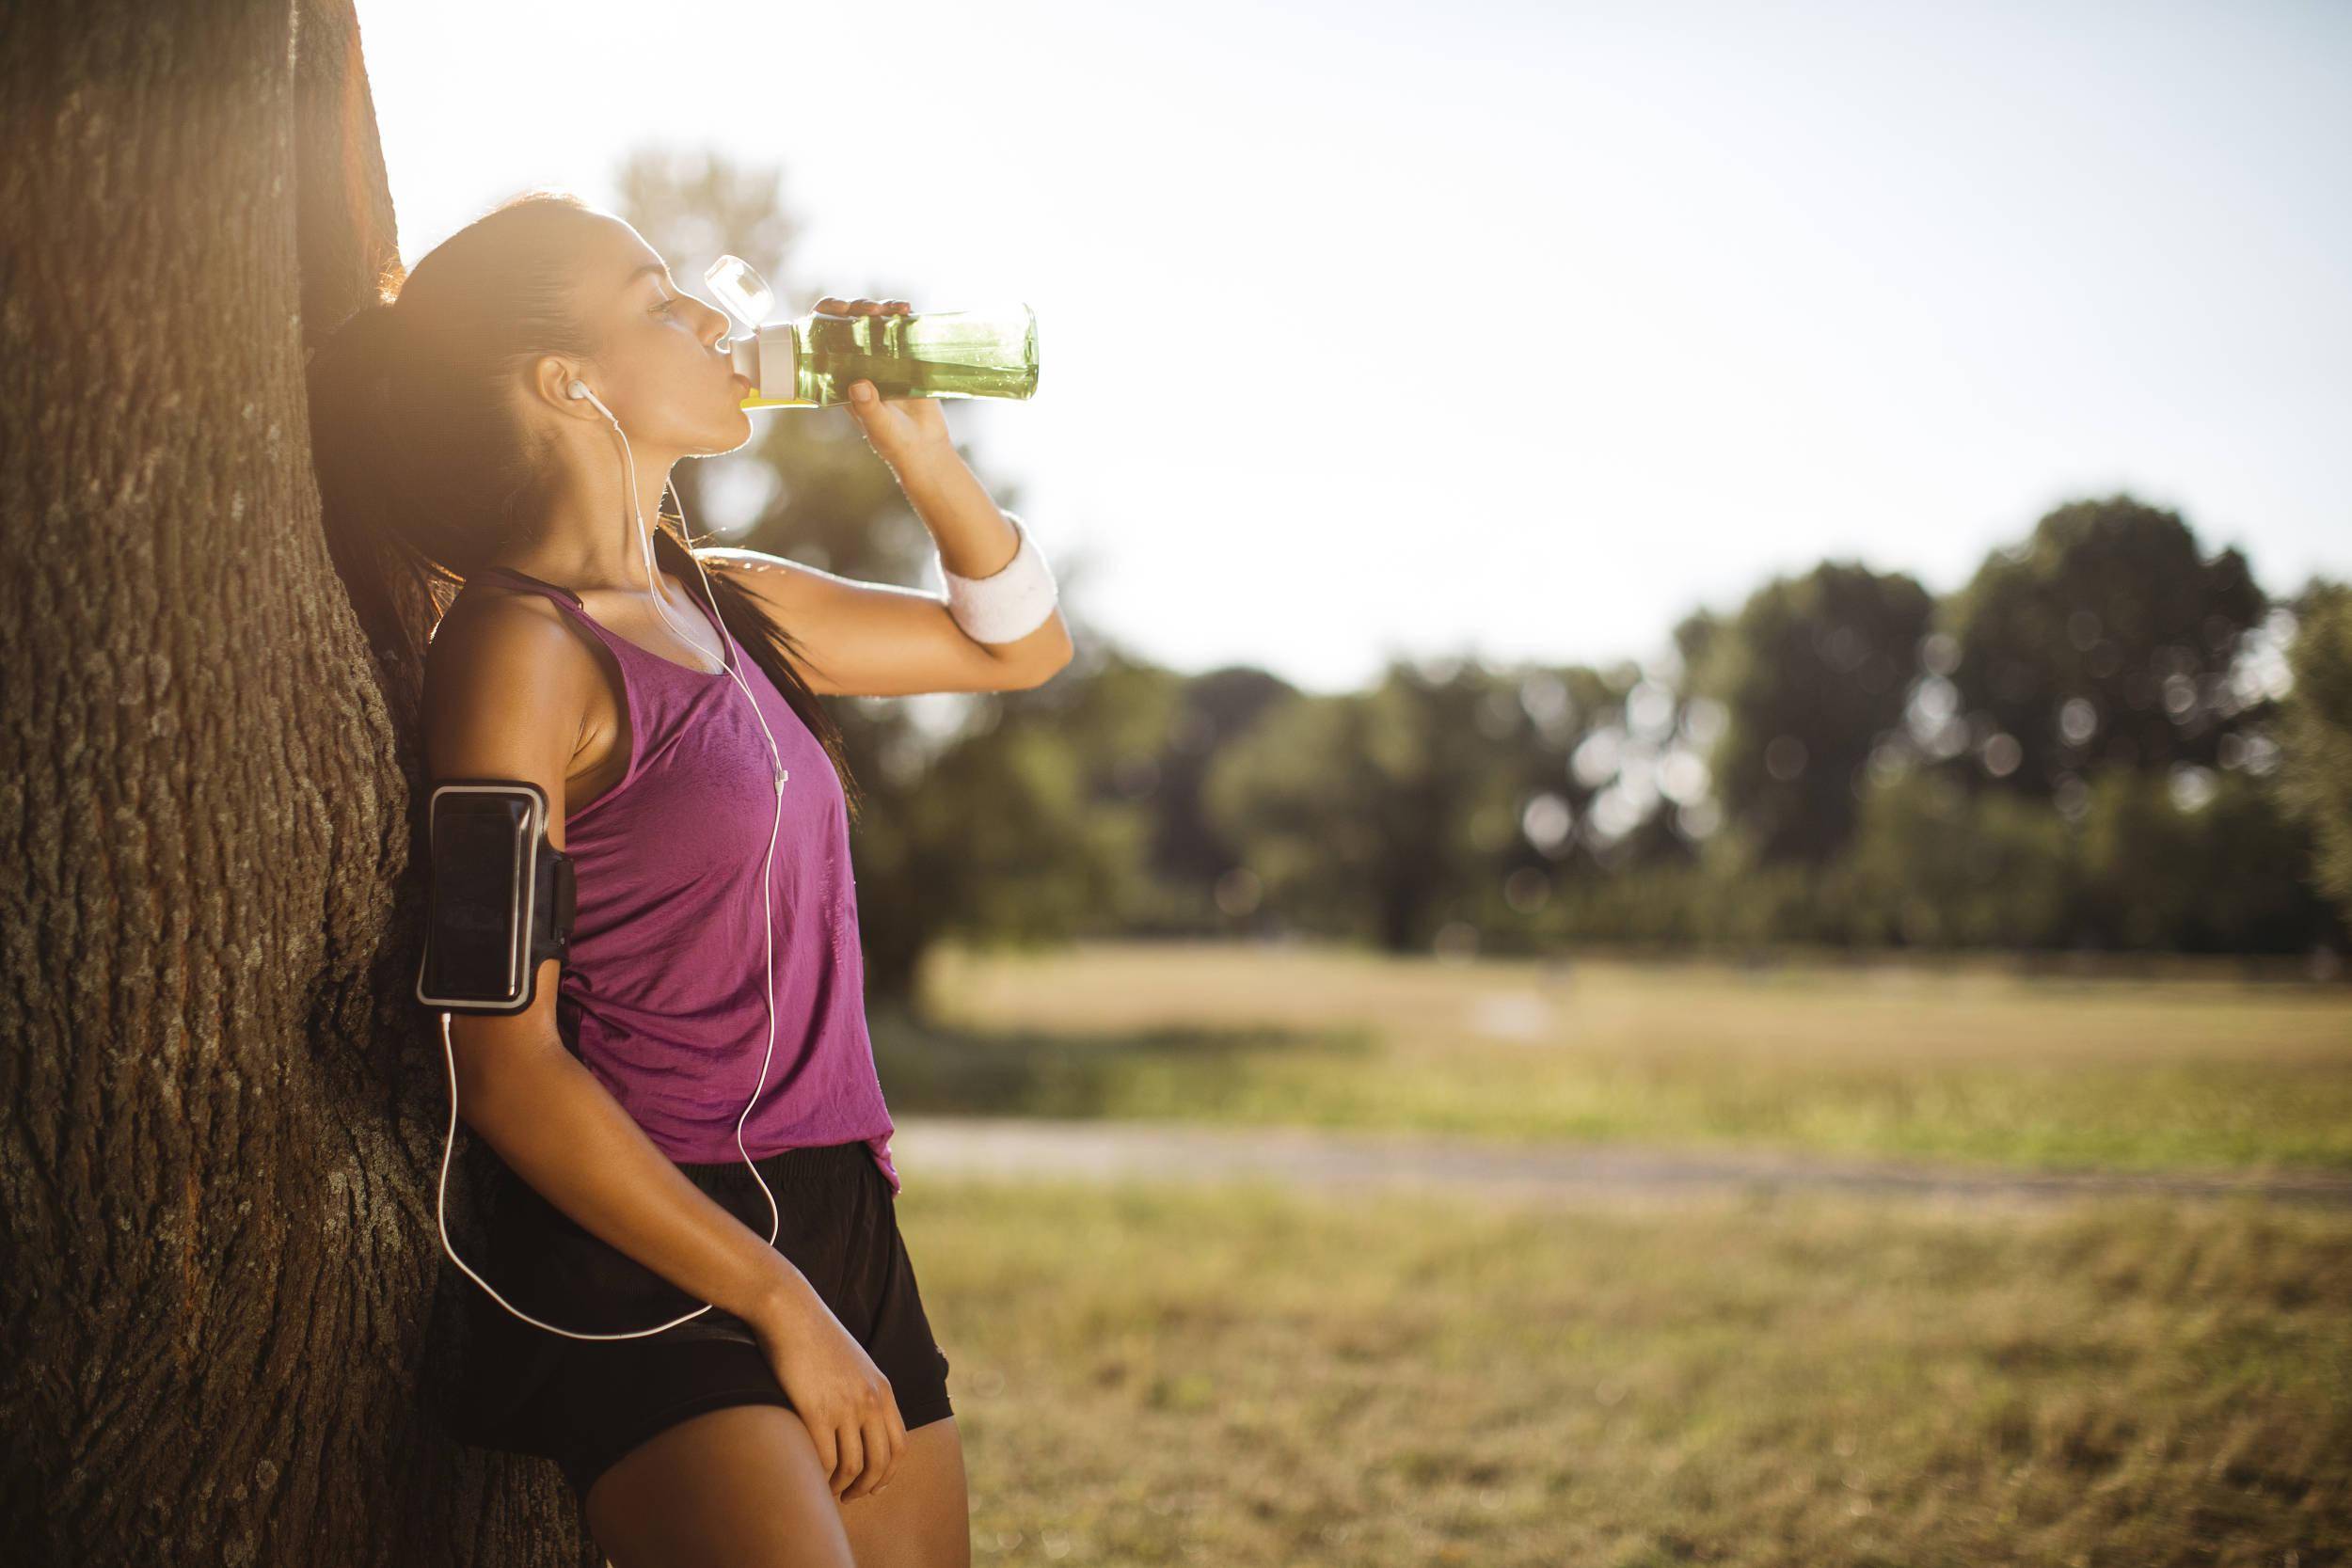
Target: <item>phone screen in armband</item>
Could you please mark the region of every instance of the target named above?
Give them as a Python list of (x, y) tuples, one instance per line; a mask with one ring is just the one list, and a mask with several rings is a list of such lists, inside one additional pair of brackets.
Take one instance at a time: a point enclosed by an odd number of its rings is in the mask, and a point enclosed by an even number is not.
[(571, 926), (569, 859), (546, 841), (546, 800), (539, 788), (526, 781), (453, 781), (435, 786), (430, 805), (431, 892), (425, 952), (417, 987), (421, 1003), (459, 1011), (517, 1012), (531, 1006), (537, 961), (563, 955)]

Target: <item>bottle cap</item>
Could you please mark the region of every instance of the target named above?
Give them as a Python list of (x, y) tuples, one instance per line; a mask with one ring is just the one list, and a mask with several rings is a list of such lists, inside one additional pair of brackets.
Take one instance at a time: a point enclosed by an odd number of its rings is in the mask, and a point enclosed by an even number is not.
[(723, 255), (705, 272), (706, 280), (726, 309), (747, 327), (757, 328), (774, 304), (774, 293), (752, 265), (734, 255)]

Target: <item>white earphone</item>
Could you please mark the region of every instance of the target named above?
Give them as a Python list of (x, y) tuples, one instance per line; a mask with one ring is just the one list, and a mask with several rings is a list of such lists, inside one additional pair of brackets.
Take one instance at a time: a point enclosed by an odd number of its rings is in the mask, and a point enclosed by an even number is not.
[[(730, 642), (722, 629), (722, 665), (749, 705), (770, 746), (776, 810), (762, 879), (769, 1030), (767, 1053), (751, 1100), (738, 1118), (738, 1148), (771, 1205), (771, 1246), (780, 1232), (780, 1208), (742, 1140), (742, 1130), (771, 1066), (776, 1022), (773, 985), (772, 873), (774, 850), (780, 832), (783, 790), (789, 777), (770, 727), (741, 673), (739, 659), (729, 657)], [(564, 1337), (591, 1340), (622, 1339), (658, 1334), (712, 1309), (712, 1303), (656, 1327), (626, 1332), (582, 1333), (546, 1323), (513, 1306), (460, 1258), (450, 1242), (445, 1214), (447, 1179), (457, 1122), (457, 1083), (447, 1012), (441, 1013), (441, 1026), (450, 1077), (451, 1116), (437, 1202), (437, 1216), (445, 1248), (456, 1265), (516, 1317)], [(657, 583), (650, 534), (638, 503), (633, 456), (618, 420), (581, 379), (573, 378), (564, 388), (571, 398), (587, 400), (605, 415), (622, 439), (627, 467), (630, 513), (657, 611), (689, 643)], [(701, 560), (690, 551), (708, 602), (716, 612), (717, 600)]]

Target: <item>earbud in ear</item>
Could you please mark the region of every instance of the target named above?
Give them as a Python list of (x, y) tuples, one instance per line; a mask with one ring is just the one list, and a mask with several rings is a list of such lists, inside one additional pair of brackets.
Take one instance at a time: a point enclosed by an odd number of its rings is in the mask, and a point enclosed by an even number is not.
[(576, 400), (587, 398), (592, 395), (584, 382), (576, 378), (569, 382), (566, 388), (568, 396)]

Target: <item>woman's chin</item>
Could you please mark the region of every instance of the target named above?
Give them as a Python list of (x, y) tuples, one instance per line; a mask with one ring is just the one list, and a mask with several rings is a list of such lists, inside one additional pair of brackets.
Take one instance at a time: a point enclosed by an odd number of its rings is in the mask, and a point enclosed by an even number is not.
[(713, 455), (735, 451), (749, 444), (755, 432), (755, 427), (749, 411), (737, 407), (734, 420), (725, 422), (712, 432), (708, 447)]

